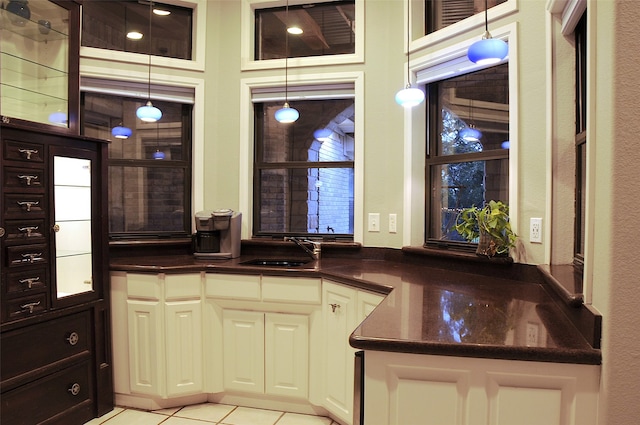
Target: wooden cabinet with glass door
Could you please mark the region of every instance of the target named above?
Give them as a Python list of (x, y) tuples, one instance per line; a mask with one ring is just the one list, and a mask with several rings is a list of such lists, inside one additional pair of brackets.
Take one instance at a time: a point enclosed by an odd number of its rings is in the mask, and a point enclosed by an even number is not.
[(0, 114), (5, 119), (24, 122), (36, 127), (47, 127), (64, 132), (78, 134), (79, 90), (79, 47), (80, 5), (76, 1), (66, 0), (10, 0), (2, 3), (0, 10)]
[[(109, 327), (109, 305), (107, 249), (106, 188), (102, 180), (106, 173), (106, 143), (98, 140), (35, 129), (29, 125), (3, 124), (0, 128), (2, 143), (2, 186), (0, 228), (0, 255), (2, 282), (0, 298), (1, 363), (0, 372), (0, 387), (3, 404), (0, 416), (0, 423), (39, 423), (54, 417), (64, 418), (66, 424), (80, 424), (113, 409), (113, 393)], [(30, 403), (34, 406), (46, 405), (48, 409), (24, 409)]]

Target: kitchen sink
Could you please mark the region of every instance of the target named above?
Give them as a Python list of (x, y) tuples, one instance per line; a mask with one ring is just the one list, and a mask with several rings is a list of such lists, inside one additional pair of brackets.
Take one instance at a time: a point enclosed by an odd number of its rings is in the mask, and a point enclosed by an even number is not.
[(298, 267), (308, 263), (311, 260), (301, 259), (256, 259), (252, 260), (248, 260), (239, 264), (246, 265), (254, 266), (277, 267), (285, 267), (283, 268), (292, 267)]

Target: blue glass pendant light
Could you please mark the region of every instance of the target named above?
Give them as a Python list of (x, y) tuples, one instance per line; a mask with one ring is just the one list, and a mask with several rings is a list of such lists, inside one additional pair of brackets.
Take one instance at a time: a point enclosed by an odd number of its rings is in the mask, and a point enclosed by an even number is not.
[(418, 88), (411, 87), (410, 78), (410, 40), (409, 27), (410, 23), (409, 8), (409, 4), (407, 4), (407, 84), (405, 88), (397, 92), (395, 96), (395, 99), (398, 104), (406, 108), (411, 108), (420, 104), (425, 100), (425, 95), (423, 91)]
[(138, 108), (136, 114), (138, 118), (145, 122), (155, 122), (159, 120), (162, 116), (162, 112), (157, 108), (153, 106), (150, 100), (151, 74), (151, 44), (152, 40), (151, 35), (151, 25), (153, 2), (150, 1), (149, 4), (149, 50), (148, 79), (148, 99), (145, 105)]
[(123, 126), (121, 122), (118, 126), (112, 128), (111, 133), (113, 137), (120, 139), (127, 139), (132, 135), (132, 131), (130, 128)]
[(498, 39), (493, 39), (488, 29), (488, 15), (487, 0), (485, 0), (485, 32), (483, 35), (482, 39), (472, 44), (469, 48), (467, 54), (469, 60), (480, 65), (488, 65), (500, 62), (508, 56), (508, 44), (502, 40)]
[[(299, 117), (299, 112), (295, 108), (291, 108), (288, 102), (288, 53), (289, 55), (288, 46), (288, 37), (289, 33), (288, 30), (285, 34), (285, 101), (283, 107), (275, 112), (275, 118), (278, 122), (283, 123), (292, 123), (296, 121)], [(288, 0), (286, 6), (286, 14), (285, 14), (287, 23), (288, 25)]]

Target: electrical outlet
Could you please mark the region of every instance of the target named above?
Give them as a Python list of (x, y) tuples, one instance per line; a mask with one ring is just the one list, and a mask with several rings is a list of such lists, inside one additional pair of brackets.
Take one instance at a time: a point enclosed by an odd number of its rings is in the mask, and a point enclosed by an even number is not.
[(539, 343), (539, 325), (535, 323), (527, 323), (526, 328), (526, 346), (531, 347), (537, 347)]
[(535, 243), (542, 243), (542, 218), (530, 218), (530, 242)]
[(379, 232), (380, 230), (380, 214), (378, 213), (369, 213), (368, 216), (368, 231), (371, 232)]
[(390, 213), (388, 219), (388, 229), (389, 233), (396, 233), (397, 231), (397, 214), (393, 213)]

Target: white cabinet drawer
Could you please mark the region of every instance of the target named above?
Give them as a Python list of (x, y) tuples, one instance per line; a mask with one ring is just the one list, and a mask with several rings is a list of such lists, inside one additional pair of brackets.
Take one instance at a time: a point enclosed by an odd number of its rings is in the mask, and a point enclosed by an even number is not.
[(260, 283), (260, 276), (256, 275), (213, 274), (206, 274), (205, 293), (207, 297), (232, 299), (249, 300), (260, 300), (261, 296)]
[(155, 300), (160, 300), (162, 297), (162, 288), (160, 284), (160, 280), (158, 274), (127, 274), (127, 294), (128, 298)]
[(292, 302), (298, 304), (320, 304), (322, 294), (320, 278), (290, 277), (262, 276), (262, 300), (270, 302)]

